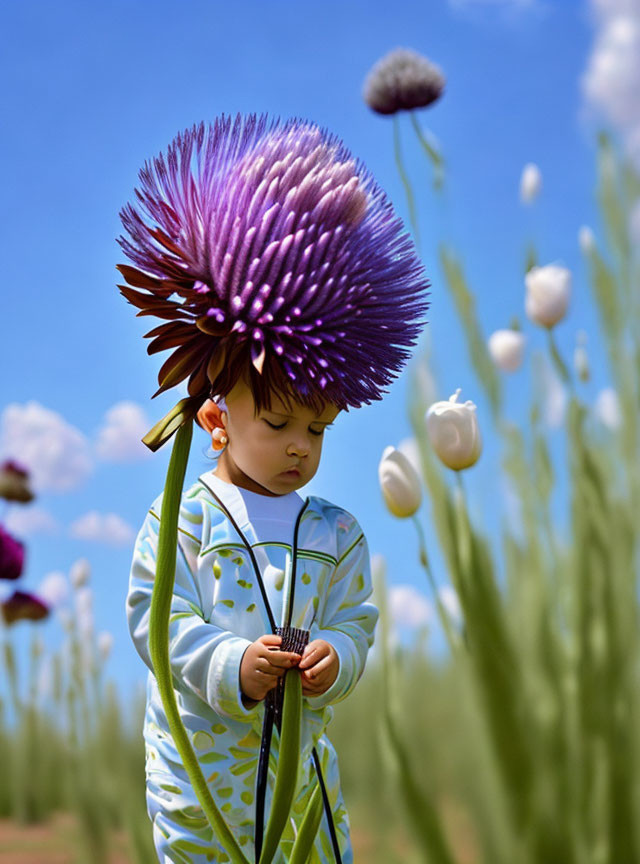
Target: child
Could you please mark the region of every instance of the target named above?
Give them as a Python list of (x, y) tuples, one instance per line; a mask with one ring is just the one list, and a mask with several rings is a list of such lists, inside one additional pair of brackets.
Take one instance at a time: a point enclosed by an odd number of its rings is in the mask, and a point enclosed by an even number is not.
[[(130, 206), (121, 215), (131, 238), (120, 243), (141, 270), (120, 266), (126, 281), (151, 295), (120, 285), (123, 294), (144, 311), (171, 320), (148, 334), (158, 338), (149, 351), (179, 346), (160, 371), (160, 391), (189, 376), (189, 396), (142, 440), (154, 450), (175, 431), (177, 415), (186, 423), (195, 415), (222, 453), (216, 466), (181, 494), (177, 553), (169, 622), (169, 660), (178, 710), (214, 800), (247, 860), (258, 863), (278, 762), (283, 677), (288, 670), (301, 678), (303, 701), (299, 769), (291, 811), (273, 864), (286, 863), (312, 794), (320, 787), (324, 810), (309, 862), (352, 864), (353, 858), (336, 754), (325, 732), (335, 705), (355, 690), (372, 643), (379, 610), (367, 600), (372, 593), (368, 545), (354, 515), (322, 498), (296, 493), (317, 473), (324, 431), (342, 409), (381, 397), (379, 389), (401, 365), (420, 326), (414, 316), (426, 308), (419, 296), (425, 285), (411, 242), (398, 236), (401, 224), (370, 176), (349, 157), (345, 148), (312, 124), (289, 120), (284, 128), (267, 128), (265, 118), (250, 118), (243, 127), (238, 116), (233, 128), (225, 121), (178, 136), (166, 160), (155, 159), (156, 175), (145, 165), (138, 199), (150, 218)], [(170, 731), (149, 652), (149, 613), (156, 568), (164, 492), (153, 503), (135, 542), (126, 612), (134, 644), (149, 669), (145, 723), (147, 800), (160, 862), (230, 861), (198, 802)], [(189, 171), (195, 151), (198, 172)]]

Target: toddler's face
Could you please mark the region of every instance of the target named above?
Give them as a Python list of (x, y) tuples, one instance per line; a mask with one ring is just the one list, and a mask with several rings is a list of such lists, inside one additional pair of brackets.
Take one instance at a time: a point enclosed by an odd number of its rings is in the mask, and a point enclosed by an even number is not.
[[(228, 412), (223, 412), (222, 418), (228, 433), (229, 445), (222, 451), (215, 473), (222, 479), (261, 494), (282, 495), (304, 486), (316, 473), (320, 459), (325, 428), (338, 416), (339, 408), (328, 402), (318, 416), (313, 409), (293, 402), (289, 410), (276, 394), (272, 394), (271, 410), (264, 409), (256, 414), (252, 391), (241, 377), (225, 399)], [(293, 468), (298, 468), (300, 473), (284, 473)]]

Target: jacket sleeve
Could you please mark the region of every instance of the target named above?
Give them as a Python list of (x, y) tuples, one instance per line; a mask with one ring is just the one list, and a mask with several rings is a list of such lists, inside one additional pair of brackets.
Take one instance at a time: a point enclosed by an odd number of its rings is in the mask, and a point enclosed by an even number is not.
[(307, 698), (310, 708), (319, 709), (336, 703), (346, 698), (354, 689), (364, 670), (368, 652), (374, 641), (374, 631), (380, 613), (375, 605), (367, 601), (372, 592), (370, 557), (367, 540), (357, 520), (347, 511), (342, 510), (337, 517), (336, 526), (338, 541), (338, 561), (329, 587), (319, 625), (314, 622), (310, 629), (309, 641), (320, 638), (328, 642), (335, 648), (339, 658), (339, 670), (335, 681), (325, 693)]
[[(179, 514), (175, 580), (171, 602), (169, 625), (169, 655), (175, 689), (188, 688), (219, 714), (230, 719), (250, 722), (255, 716), (258, 703), (245, 697), (240, 690), (240, 663), (251, 641), (205, 621), (194, 577), (197, 571), (202, 532), (203, 514), (201, 500), (183, 495)], [(148, 646), (150, 606), (156, 568), (162, 496), (161, 494), (150, 508), (135, 541), (126, 606), (128, 625), (136, 650), (153, 674), (153, 667)]]

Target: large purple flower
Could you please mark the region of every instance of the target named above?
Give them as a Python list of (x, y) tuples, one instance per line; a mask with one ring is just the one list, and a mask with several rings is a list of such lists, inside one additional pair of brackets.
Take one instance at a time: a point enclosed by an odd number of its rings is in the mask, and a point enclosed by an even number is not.
[(16, 621), (21, 619), (32, 620), (40, 620), (49, 616), (49, 607), (39, 598), (31, 593), (20, 591), (16, 591), (6, 600), (0, 603), (0, 610), (4, 621), (6, 625), (11, 625)]
[(203, 123), (177, 136), (166, 151), (142, 168), (136, 203), (125, 206), (120, 215), (129, 237), (117, 240), (135, 266), (118, 266), (129, 286), (118, 286), (125, 297), (141, 310), (138, 315), (154, 315), (168, 321), (147, 332), (149, 354), (175, 348), (159, 371), (157, 395), (189, 377), (188, 392), (198, 407), (211, 392), (225, 392), (229, 368), (241, 361), (253, 367), (256, 402), (267, 402), (266, 391), (275, 388), (304, 402), (320, 395), (343, 410), (383, 398), (381, 388), (390, 383), (403, 367), (425, 321), (419, 319), (427, 310), (428, 283), (412, 242), (385, 193), (339, 139), (314, 124), (297, 119), (268, 121), (267, 115), (227, 118), (223, 115), (206, 128)]
[(0, 579), (14, 580), (20, 577), (24, 566), (24, 544), (5, 531), (2, 525), (0, 525)]

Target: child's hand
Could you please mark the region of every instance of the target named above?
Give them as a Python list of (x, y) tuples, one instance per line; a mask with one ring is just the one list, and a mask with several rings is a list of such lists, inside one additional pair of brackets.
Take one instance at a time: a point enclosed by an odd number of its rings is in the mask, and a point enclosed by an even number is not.
[(325, 640), (315, 639), (305, 647), (301, 660), (298, 665), (301, 675), (303, 696), (315, 696), (327, 691), (337, 678), (339, 667), (339, 659), (335, 648)]
[(245, 696), (256, 701), (262, 700), (270, 690), (277, 686), (278, 678), (282, 677), (288, 669), (297, 664), (301, 654), (279, 650), (282, 640), (281, 636), (274, 634), (265, 634), (251, 644), (244, 653), (240, 668), (240, 679), (241, 689)]

